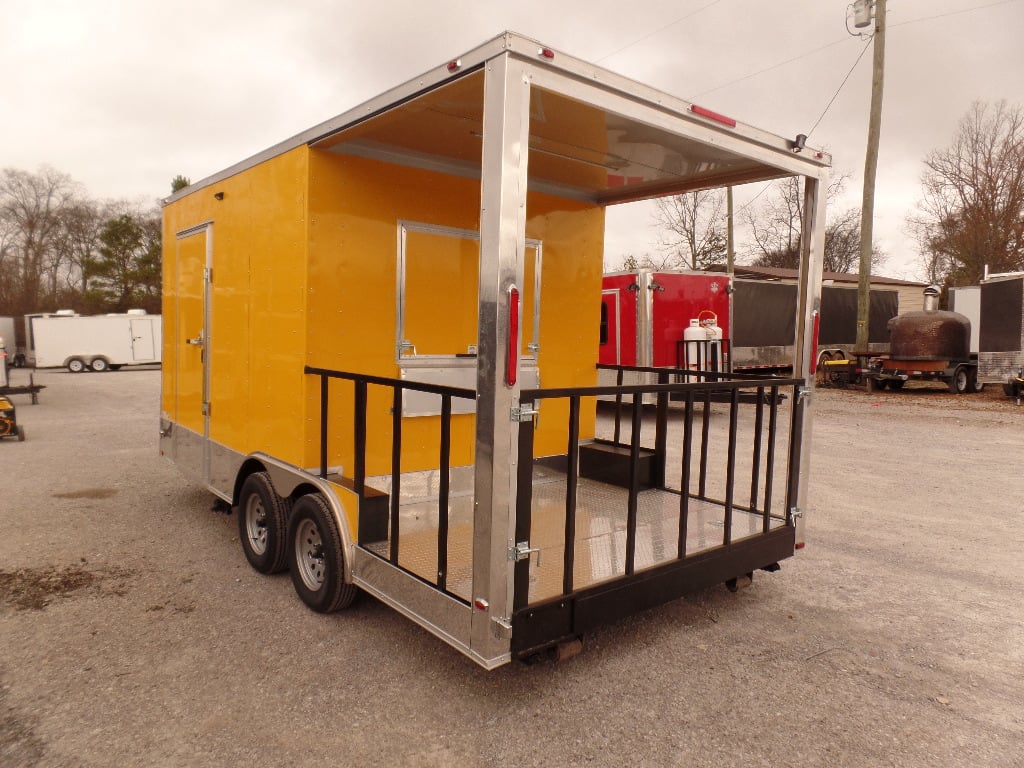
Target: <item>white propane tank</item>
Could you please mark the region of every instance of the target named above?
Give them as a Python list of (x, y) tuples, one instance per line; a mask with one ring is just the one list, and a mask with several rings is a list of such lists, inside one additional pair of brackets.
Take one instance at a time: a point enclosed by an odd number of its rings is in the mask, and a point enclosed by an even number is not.
[(708, 357), (704, 369), (719, 372), (723, 370), (723, 333), (721, 327), (717, 325), (717, 314), (705, 309), (698, 317), (706, 332), (709, 343), (707, 353)]
[(701, 324), (699, 318), (694, 318), (689, 321), (689, 326), (684, 329), (683, 337), (685, 344), (685, 367), (689, 370), (699, 370), (701, 366), (703, 347), (708, 338), (708, 332)]

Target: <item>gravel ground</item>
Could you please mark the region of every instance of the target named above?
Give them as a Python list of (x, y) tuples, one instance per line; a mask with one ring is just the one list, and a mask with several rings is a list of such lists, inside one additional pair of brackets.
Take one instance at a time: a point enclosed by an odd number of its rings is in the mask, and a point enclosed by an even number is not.
[(211, 510), (212, 498), (157, 455), (159, 371), (127, 369), (110, 374), (39, 373), (40, 405), (15, 397), (27, 441), (0, 443), (0, 766), (482, 766), (506, 763), (518, 766), (1022, 766), (1024, 757), (1024, 609), (1014, 580), (1020, 564), (1024, 515), (1024, 410), (991, 386), (981, 395), (955, 396), (938, 387), (869, 394), (862, 390), (819, 390), (817, 394), (807, 549), (736, 595), (717, 587), (588, 636), (582, 655), (562, 664), (512, 665), (487, 673), (392, 610), (363, 595), (350, 610), (326, 617), (310, 612), (295, 598), (289, 577), (262, 577), (248, 568), (238, 546), (235, 517)]

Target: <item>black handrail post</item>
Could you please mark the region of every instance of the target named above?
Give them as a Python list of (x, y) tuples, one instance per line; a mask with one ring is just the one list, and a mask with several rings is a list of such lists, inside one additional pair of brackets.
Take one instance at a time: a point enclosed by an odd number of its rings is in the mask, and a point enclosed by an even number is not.
[(793, 523), (791, 516), (798, 502), (799, 465), (801, 448), (799, 437), (801, 433), (805, 403), (804, 404), (802, 383), (794, 385), (789, 446), (789, 458), (787, 470), (786, 517), (788, 522)]
[(681, 485), (678, 548), (678, 556), (681, 560), (686, 557), (686, 541), (688, 529), (688, 519), (690, 492), (692, 448), (693, 422), (694, 392), (691, 390), (686, 393), (686, 409), (684, 417), (684, 430), (682, 452)]
[(442, 589), (446, 589), (448, 553), (449, 506), (450, 484), (451, 415), (452, 408), (450, 395), (442, 395), (439, 471), (438, 528), (437, 555), (438, 566), (437, 571), (437, 586)]
[(624, 372), (621, 367), (617, 370), (616, 383), (617, 390), (615, 401), (615, 412), (613, 442), (617, 445), (620, 444), (621, 431), (620, 430), (622, 410), (622, 390)]
[[(666, 390), (657, 394), (656, 417), (655, 453), (655, 471), (656, 475), (653, 479), (654, 484), (660, 488), (664, 488), (666, 480), (667, 452), (667, 430), (669, 394)], [(658, 373), (658, 385), (668, 384), (668, 371)]]
[(724, 522), (723, 545), (730, 545), (732, 538), (732, 531), (734, 492), (736, 465), (736, 448), (738, 420), (739, 389), (734, 387), (731, 391), (729, 418), (725, 502), (724, 513)]
[(365, 380), (355, 380), (354, 385), (355, 390), (354, 395), (354, 479), (355, 491), (361, 498), (365, 492), (366, 441), (367, 435), (366, 423), (367, 407), (367, 385)]
[(627, 512), (627, 525), (625, 575), (630, 575), (634, 572), (639, 484), (639, 460), (641, 429), (642, 405), (643, 393), (634, 393), (632, 407), (628, 505)]
[(760, 466), (761, 458), (765, 389), (762, 385), (756, 389), (755, 423), (754, 428), (750, 494), (750, 508), (756, 512), (757, 502), (757, 495), (760, 478)]
[(322, 479), (327, 477), (328, 448), (327, 444), (328, 440), (328, 402), (329, 394), (328, 390), (329, 378), (324, 374), (320, 374), (320, 473), (319, 475)]
[(776, 440), (778, 424), (778, 413), (779, 391), (778, 386), (772, 386), (771, 391), (771, 400), (769, 404), (769, 420), (768, 443), (766, 457), (766, 481), (763, 516), (763, 530), (766, 534), (770, 528), (770, 520), (772, 504), (772, 496), (774, 488)]
[(698, 486), (698, 497), (702, 499), (707, 499), (706, 490), (708, 455), (708, 449), (710, 429), (710, 390), (705, 389), (703, 403), (701, 447)]
[(394, 384), (393, 389), (392, 428), (392, 444), (390, 518), (390, 560), (394, 565), (398, 565), (399, 551), (399, 534), (401, 475), (402, 412), (403, 408), (403, 392), (400, 384)]
[(571, 396), (570, 400), (568, 444), (567, 449), (568, 460), (566, 490), (566, 510), (564, 536), (563, 582), (563, 594), (571, 594), (573, 587), (577, 498), (579, 459), (580, 396)]

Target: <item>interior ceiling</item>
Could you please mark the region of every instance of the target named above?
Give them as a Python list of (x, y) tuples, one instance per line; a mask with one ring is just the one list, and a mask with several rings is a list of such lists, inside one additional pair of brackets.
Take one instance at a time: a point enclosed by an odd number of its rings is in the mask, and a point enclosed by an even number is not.
[[(694, 141), (536, 86), (531, 89), (529, 179), (531, 187), (604, 204), (628, 201), (787, 175), (775, 169), (715, 147)], [(316, 142), (317, 148), (372, 157), (474, 177), (480, 176), (483, 125), (484, 73), (479, 70)]]

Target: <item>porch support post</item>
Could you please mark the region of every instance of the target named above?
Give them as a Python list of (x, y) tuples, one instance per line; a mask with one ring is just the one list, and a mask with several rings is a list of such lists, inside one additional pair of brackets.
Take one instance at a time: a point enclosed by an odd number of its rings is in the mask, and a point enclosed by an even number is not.
[(512, 408), (519, 405), (519, 386), (506, 384), (506, 368), (509, 350), (509, 289), (514, 285), (523, 293), (530, 88), (524, 64), (507, 53), (487, 61), (485, 74), (480, 224), (479, 304), (473, 555), (473, 612), (471, 630), (472, 653), (490, 662), (510, 653), (510, 633), (506, 627), (511, 621), (514, 585), (514, 562), (509, 559), (509, 549), (514, 546), (519, 424), (511, 420)]
[[(816, 176), (805, 177), (801, 248), (799, 270), (794, 375), (805, 380), (806, 386), (813, 389), (816, 369), (817, 319), (820, 313), (824, 254), (826, 191), (829, 171), (823, 167)], [(790, 501), (799, 509), (806, 499), (810, 465), (810, 444), (813, 415), (813, 397), (803, 397), (793, 408), (803, 408), (794, 436), (801, 448), (797, 467), (789, 467), (790, 472), (799, 471), (798, 493)], [(796, 543), (801, 546), (804, 541), (805, 510), (800, 511), (804, 514), (796, 519)]]

